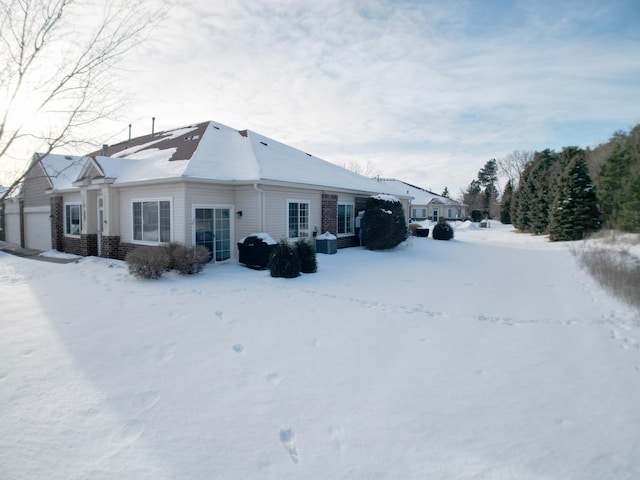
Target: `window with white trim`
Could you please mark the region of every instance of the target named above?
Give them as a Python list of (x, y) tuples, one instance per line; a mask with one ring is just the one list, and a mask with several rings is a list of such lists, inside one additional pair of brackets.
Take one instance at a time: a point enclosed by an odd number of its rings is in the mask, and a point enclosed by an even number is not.
[(413, 208), (413, 213), (412, 217), (418, 219), (425, 219), (427, 216), (427, 209), (425, 208)]
[(171, 200), (145, 200), (143, 201), (132, 201), (132, 208), (133, 234), (133, 241), (137, 242), (160, 243), (166, 243), (171, 241)]
[(288, 238), (305, 238), (309, 237), (309, 216), (310, 206), (309, 202), (299, 201), (288, 201)]
[(81, 204), (65, 204), (64, 216), (65, 228), (64, 232), (66, 236), (75, 237), (79, 237), (81, 233), (81, 229), (82, 225), (81, 221), (82, 217), (82, 208)]
[(354, 204), (338, 204), (337, 209), (337, 233), (340, 235), (350, 235), (354, 234)]

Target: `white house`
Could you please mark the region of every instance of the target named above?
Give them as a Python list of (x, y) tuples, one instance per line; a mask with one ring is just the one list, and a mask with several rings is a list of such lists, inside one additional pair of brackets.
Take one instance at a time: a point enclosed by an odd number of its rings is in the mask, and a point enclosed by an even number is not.
[(387, 184), (360, 175), (254, 132), (246, 130), (239, 131), (211, 121), (157, 133), (153, 133), (110, 146), (86, 156), (48, 155), (42, 158), (34, 156), (34, 166), (16, 199), (7, 205), (7, 223), (11, 223), (9, 241), (40, 250), (55, 249), (71, 253), (121, 259), (138, 245), (159, 245), (172, 241), (191, 245), (202, 244), (211, 251), (216, 262), (236, 257), (236, 243), (242, 238), (256, 232), (266, 232), (275, 239), (313, 238), (317, 233), (329, 232), (337, 236), (339, 248), (357, 245), (355, 218), (371, 195), (390, 192), (400, 199), (409, 218), (410, 195), (391, 191)]

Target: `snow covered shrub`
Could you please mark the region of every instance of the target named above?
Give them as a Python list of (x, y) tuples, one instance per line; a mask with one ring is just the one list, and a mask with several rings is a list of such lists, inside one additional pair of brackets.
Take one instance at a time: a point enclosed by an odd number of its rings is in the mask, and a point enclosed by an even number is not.
[(267, 266), (269, 268), (271, 277), (294, 278), (300, 275), (301, 267), (300, 257), (295, 246), (289, 244), (288, 241), (283, 239), (276, 245), (269, 259)]
[(191, 247), (179, 244), (171, 249), (171, 261), (173, 268), (183, 275), (197, 274), (203, 270), (205, 264), (209, 262), (211, 258), (210, 252), (206, 247), (199, 245)]
[(140, 279), (158, 279), (168, 268), (171, 261), (169, 253), (167, 249), (162, 247), (141, 246), (126, 254), (125, 261), (128, 265), (129, 273)]
[(300, 267), (302, 273), (313, 273), (317, 272), (317, 265), (316, 252), (311, 242), (304, 239), (299, 239), (295, 244), (295, 248), (298, 254), (300, 261)]
[(484, 217), (481, 211), (476, 209), (471, 212), (471, 217), (474, 223), (475, 222), (479, 222), (484, 219), (482, 218)]
[(407, 238), (408, 229), (404, 213), (401, 202), (395, 197), (387, 195), (376, 195), (367, 199), (366, 209), (362, 222), (362, 238), (363, 244), (367, 249), (374, 250), (390, 249), (395, 247)]
[(443, 220), (440, 220), (433, 228), (433, 233), (432, 235), (434, 239), (439, 240), (451, 240), (454, 236), (454, 232), (453, 228), (450, 224)]

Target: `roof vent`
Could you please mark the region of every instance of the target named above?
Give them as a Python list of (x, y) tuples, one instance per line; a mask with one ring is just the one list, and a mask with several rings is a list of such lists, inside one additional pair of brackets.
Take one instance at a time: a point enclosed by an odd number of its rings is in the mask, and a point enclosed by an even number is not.
[(238, 132), (241, 136), (246, 137), (248, 136), (248, 131), (246, 130), (242, 130)]
[(218, 130), (219, 130), (221, 129), (217, 126), (213, 125), (213, 129), (214, 128)]
[(108, 146), (107, 144), (103, 144), (102, 147), (102, 156), (107, 156)]
[(266, 143), (262, 141), (260, 143), (265, 146), (267, 146), (267, 143)]

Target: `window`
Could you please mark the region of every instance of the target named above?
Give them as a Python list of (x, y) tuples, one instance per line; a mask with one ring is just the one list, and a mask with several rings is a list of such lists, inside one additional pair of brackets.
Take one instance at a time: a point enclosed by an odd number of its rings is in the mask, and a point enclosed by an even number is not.
[(437, 208), (434, 208), (433, 211), (433, 215), (432, 217), (434, 222), (437, 222), (438, 220), (439, 213)]
[(4, 216), (3, 207), (4, 206), (0, 205), (0, 230), (1, 232), (4, 228)]
[(425, 208), (414, 208), (413, 211), (413, 218), (418, 219), (425, 219), (427, 216), (427, 209)]
[(65, 236), (80, 236), (81, 230), (81, 204), (65, 204)]
[(337, 211), (338, 211), (337, 226), (337, 233), (344, 235), (354, 234), (354, 204), (338, 204)]
[(149, 201), (135, 201), (132, 203), (133, 223), (133, 240), (142, 242), (163, 243), (169, 242), (171, 238), (171, 204), (170, 200), (151, 200)]
[(288, 238), (304, 238), (309, 237), (309, 202), (288, 201)]

